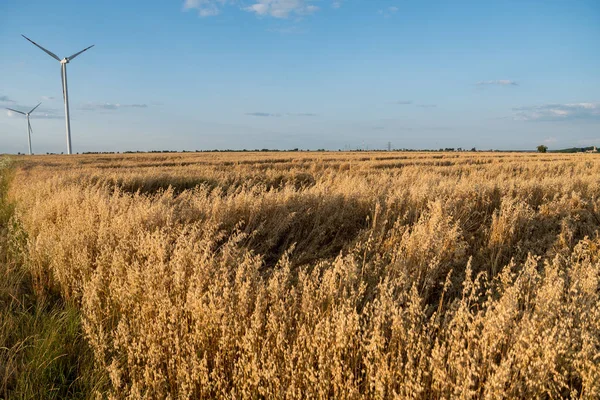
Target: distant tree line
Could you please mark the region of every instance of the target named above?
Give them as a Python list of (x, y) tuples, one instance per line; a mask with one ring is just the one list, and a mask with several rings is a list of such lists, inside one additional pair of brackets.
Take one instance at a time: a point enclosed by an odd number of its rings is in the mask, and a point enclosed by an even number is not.
[[(220, 149), (198, 150), (150, 150), (146, 151), (134, 150), (129, 150), (121, 152), (117, 151), (88, 151), (76, 154), (96, 155), (103, 154), (136, 154), (155, 153), (159, 154), (166, 153), (208, 153), (231, 152), (317, 152), (336, 151), (319, 148), (315, 150), (307, 149), (293, 148), (285, 150), (277, 149), (261, 148), (263, 149)], [(474, 146), (470, 149), (456, 148), (446, 147), (448, 148), (430, 149), (411, 149), (407, 148), (387, 149), (374, 149), (370, 150), (360, 149), (338, 149), (337, 152), (367, 152), (386, 152), (390, 151), (413, 152), (476, 152), (480, 151), (497, 152), (526, 152), (528, 151), (508, 150), (497, 150), (493, 149), (485, 150), (477, 150)], [(550, 150), (554, 153), (568, 153), (591, 152), (595, 151), (593, 146), (577, 148), (577, 147), (558, 150)], [(545, 153), (550, 151), (546, 145), (540, 145), (535, 149), (540, 153)], [(63, 153), (57, 153), (46, 152), (47, 155), (65, 154)], [(20, 151), (17, 155), (23, 155)]]

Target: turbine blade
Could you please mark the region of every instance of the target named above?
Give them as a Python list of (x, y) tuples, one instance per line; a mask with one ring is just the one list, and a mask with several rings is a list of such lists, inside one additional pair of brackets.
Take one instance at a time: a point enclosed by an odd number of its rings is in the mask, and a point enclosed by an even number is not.
[(82, 53), (95, 46), (93, 45), (90, 46), (66, 58), (70, 61)]
[(53, 53), (46, 49), (41, 46), (30, 39), (23, 35), (22, 35), (23, 37), (39, 48), (58, 61), (61, 61), (59, 57)]
[(24, 115), (26, 115), (26, 113), (16, 110), (9, 108), (5, 108), (7, 109), (14, 112)]
[(41, 103), (40, 103), (34, 107), (29, 113), (30, 114), (36, 109), (40, 106), (38, 105), (41, 105)]

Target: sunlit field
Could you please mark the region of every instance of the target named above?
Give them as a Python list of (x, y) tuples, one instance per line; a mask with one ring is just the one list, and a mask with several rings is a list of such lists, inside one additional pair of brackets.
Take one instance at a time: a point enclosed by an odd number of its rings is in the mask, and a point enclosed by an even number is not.
[(12, 157), (3, 161), (0, 272), (0, 398), (45, 391), (50, 397), (287, 399), (322, 398), (474, 399), (519, 398), (600, 398), (600, 156), (594, 154), (329, 152), (243, 152)]

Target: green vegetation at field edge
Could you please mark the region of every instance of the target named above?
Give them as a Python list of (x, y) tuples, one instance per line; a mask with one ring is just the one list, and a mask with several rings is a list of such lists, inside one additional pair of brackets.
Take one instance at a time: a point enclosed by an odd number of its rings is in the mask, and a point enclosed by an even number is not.
[(27, 269), (23, 247), (24, 243), (27, 239), (14, 217), (14, 207), (8, 198), (8, 191), (13, 172), (11, 158), (1, 158), (0, 163), (0, 398), (41, 399), (55, 399), (66, 398), (81, 399), (90, 398), (95, 389), (99, 389), (105, 380), (94, 370), (93, 356), (82, 335), (81, 318), (76, 308), (64, 303), (59, 297), (36, 293), (31, 273)]

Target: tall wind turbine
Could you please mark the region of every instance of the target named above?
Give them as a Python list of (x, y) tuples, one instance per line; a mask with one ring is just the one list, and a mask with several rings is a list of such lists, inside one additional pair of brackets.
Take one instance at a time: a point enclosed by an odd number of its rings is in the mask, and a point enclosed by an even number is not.
[(26, 39), (33, 44), (42, 50), (53, 58), (60, 62), (61, 66), (61, 72), (63, 95), (64, 102), (65, 108), (66, 130), (67, 140), (67, 154), (71, 154), (71, 132), (70, 125), (69, 106), (68, 99), (67, 76), (67, 69), (66, 67), (69, 62), (82, 53), (94, 46), (94, 45), (88, 47), (68, 57), (66, 57), (61, 60), (58, 56), (46, 49), (41, 46), (30, 39), (23, 35), (22, 36)]
[(32, 127), (31, 129), (30, 118), (29, 119), (30, 114), (42, 103), (40, 103), (37, 105), (32, 109), (28, 112), (24, 112), (9, 108), (6, 108), (9, 110), (26, 116), (27, 120), (28, 134), (28, 139), (29, 155), (32, 155), (31, 137)]

